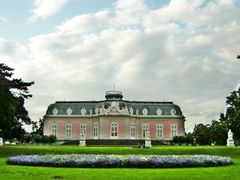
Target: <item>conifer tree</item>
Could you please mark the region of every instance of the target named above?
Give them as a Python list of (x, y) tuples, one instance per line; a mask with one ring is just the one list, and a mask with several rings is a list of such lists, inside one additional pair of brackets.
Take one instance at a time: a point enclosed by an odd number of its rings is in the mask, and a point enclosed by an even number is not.
[(3, 138), (8, 139), (16, 138), (20, 138), (24, 135), (25, 131), (23, 127), (24, 124), (31, 124), (32, 122), (29, 116), (27, 111), (24, 106), (25, 99), (32, 97), (32, 96), (29, 92), (28, 88), (35, 83), (33, 82), (25, 82), (21, 79), (16, 79), (12, 77), (14, 73), (12, 72), (15, 70), (2, 63), (0, 63), (0, 130), (1, 128)]

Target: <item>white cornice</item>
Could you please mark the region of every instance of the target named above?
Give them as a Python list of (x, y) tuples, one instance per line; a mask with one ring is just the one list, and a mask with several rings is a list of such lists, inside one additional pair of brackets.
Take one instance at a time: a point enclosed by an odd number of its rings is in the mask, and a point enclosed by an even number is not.
[(126, 117), (139, 118), (152, 118), (156, 119), (157, 118), (161, 119), (168, 118), (174, 119), (175, 118), (184, 118), (184, 116), (180, 115), (160, 115), (162, 116), (154, 115), (125, 115), (117, 114), (115, 115), (46, 115), (45, 118), (89, 118), (104, 117), (106, 116), (111, 117), (115, 116), (116, 117), (124, 117), (128, 116)]

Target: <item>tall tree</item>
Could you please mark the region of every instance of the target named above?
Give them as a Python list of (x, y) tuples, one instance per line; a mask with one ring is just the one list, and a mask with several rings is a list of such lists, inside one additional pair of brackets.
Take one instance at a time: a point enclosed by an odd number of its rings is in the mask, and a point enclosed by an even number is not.
[(227, 133), (228, 129), (226, 123), (226, 122), (220, 120), (220, 121), (213, 120), (212, 122), (209, 130), (210, 130), (211, 137), (212, 142), (216, 144), (217, 145), (226, 145), (227, 139)]
[(35, 82), (25, 82), (21, 79), (16, 79), (12, 77), (14, 73), (12, 72), (15, 70), (2, 63), (0, 63), (0, 129), (2, 130), (3, 138), (9, 139), (14, 138), (20, 138), (24, 135), (25, 131), (23, 128), (24, 123), (25, 124), (31, 124), (31, 120), (29, 116), (27, 111), (24, 106), (25, 99), (32, 97), (31, 93), (30, 95), (28, 88)]
[(44, 121), (42, 117), (42, 119), (40, 118), (38, 122), (34, 121), (32, 124), (32, 133), (34, 134), (38, 134), (42, 136), (43, 135), (43, 131)]
[(41, 119), (39, 119), (39, 125), (37, 131), (36, 129), (36, 133), (41, 134), (39, 135), (43, 135), (44, 119), (43, 118)]
[(227, 108), (226, 113), (224, 117), (222, 117), (223, 121), (226, 121), (226, 123), (228, 127), (233, 133), (233, 138), (235, 142), (235, 144), (239, 144), (240, 138), (240, 88), (237, 90), (232, 92), (230, 96), (228, 96), (226, 102)]

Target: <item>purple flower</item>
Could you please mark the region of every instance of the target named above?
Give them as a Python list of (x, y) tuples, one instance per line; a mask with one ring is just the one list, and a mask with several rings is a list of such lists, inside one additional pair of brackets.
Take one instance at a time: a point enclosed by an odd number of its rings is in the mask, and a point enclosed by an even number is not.
[(166, 168), (177, 167), (196, 167), (201, 166), (205, 167), (212, 166), (219, 166), (233, 164), (232, 159), (227, 157), (214, 156), (204, 155), (180, 156), (174, 155), (163, 156), (153, 155), (106, 155), (84, 154), (73, 154), (69, 155), (26, 155), (11, 157), (7, 158), (7, 164), (29, 165), (65, 167), (81, 167), (104, 168), (114, 168), (118, 167), (139, 168), (163, 168), (168, 167)]

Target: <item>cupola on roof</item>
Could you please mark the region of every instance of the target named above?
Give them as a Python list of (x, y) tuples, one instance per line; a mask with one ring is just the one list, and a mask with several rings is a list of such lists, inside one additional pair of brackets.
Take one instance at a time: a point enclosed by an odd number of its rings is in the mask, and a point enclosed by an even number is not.
[(105, 96), (106, 100), (120, 100), (124, 97), (123, 96), (121, 91), (117, 91), (114, 90), (110, 91), (106, 91), (106, 95)]

